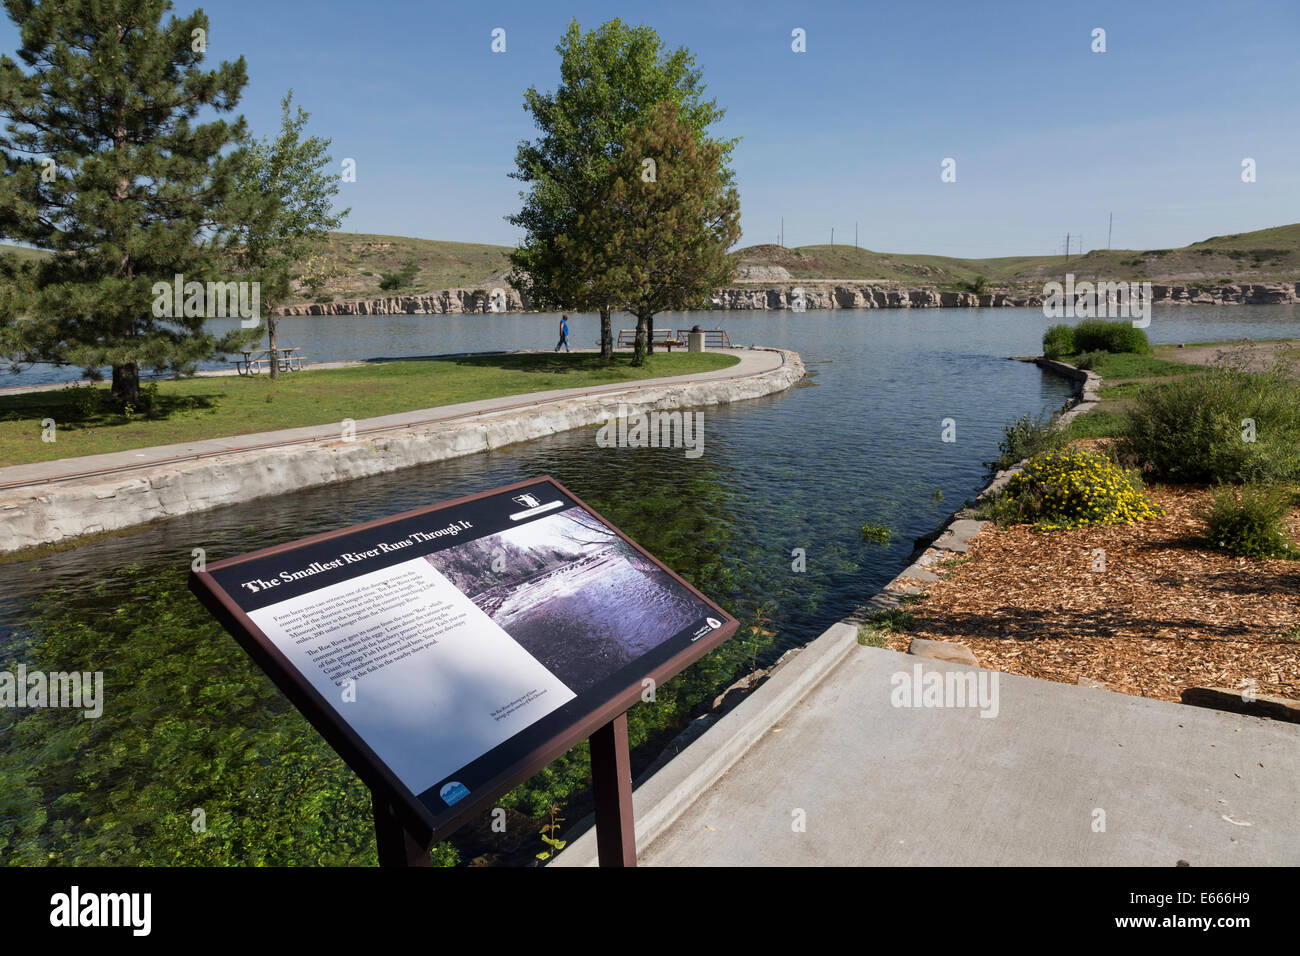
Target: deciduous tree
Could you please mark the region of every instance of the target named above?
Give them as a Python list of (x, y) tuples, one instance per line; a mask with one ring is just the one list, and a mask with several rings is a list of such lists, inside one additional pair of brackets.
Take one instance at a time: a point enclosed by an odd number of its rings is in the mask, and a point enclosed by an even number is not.
[(300, 108), (293, 112), (291, 89), (283, 99), (281, 133), (273, 140), (263, 139), (252, 144), (239, 178), (240, 188), (249, 192), (255, 213), (245, 226), (238, 258), (242, 268), (262, 283), (260, 300), (267, 327), (271, 379), (279, 376), (275, 309), (288, 297), (295, 270), (329, 239), (329, 231), (339, 228), (350, 209), (335, 215), (330, 211), (339, 187), (339, 177), (330, 170), (329, 140), (302, 136), (310, 115)]
[[(654, 30), (647, 26), (629, 27), (616, 18), (585, 34), (574, 20), (557, 48), (561, 58), (561, 81), (554, 93), (541, 94), (532, 86), (525, 92), (525, 108), (532, 116), (540, 133), (536, 139), (519, 143), (513, 177), (529, 184), (520, 212), (506, 219), (525, 231), (525, 238), (512, 255), (511, 285), (542, 308), (599, 311), (601, 318), (601, 350), (604, 357), (612, 356), (611, 312), (615, 288), (605, 275), (592, 270), (604, 239), (581, 228), (595, 198), (607, 192), (611, 163), (620, 155), (628, 128), (662, 101), (673, 102), (699, 141), (705, 140), (709, 128), (724, 116), (714, 100), (704, 100), (704, 86), (692, 54), (683, 47), (670, 52)], [(732, 173), (726, 166), (735, 140), (720, 140), (722, 166), (729, 182)]]
[(579, 232), (598, 241), (580, 246), (583, 270), (602, 277), (611, 289), (611, 301), (637, 317), (636, 364), (642, 364), (652, 345), (653, 317), (660, 312), (700, 307), (713, 290), (734, 278), (735, 266), (727, 251), (740, 237), (738, 194), (724, 170), (724, 145), (708, 139), (701, 142), (676, 105), (666, 101), (631, 126), (604, 190), (581, 219)]

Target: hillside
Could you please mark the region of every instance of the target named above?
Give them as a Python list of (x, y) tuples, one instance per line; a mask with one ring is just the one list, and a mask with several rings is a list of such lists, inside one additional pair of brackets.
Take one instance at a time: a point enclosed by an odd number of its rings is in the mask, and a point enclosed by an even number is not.
[[(1300, 223), (1251, 232), (1212, 237), (1181, 248), (1160, 250), (1094, 250), (1078, 256), (1030, 256), (970, 259), (918, 254), (890, 254), (840, 245), (819, 245), (790, 248), (769, 244), (746, 247), (732, 253), (741, 268), (739, 285), (780, 285), (795, 280), (873, 280), (950, 290), (967, 289), (981, 276), (990, 287), (1039, 284), (1069, 271), (1080, 279), (1149, 280), (1154, 282), (1219, 283), (1293, 281), (1300, 276)], [(303, 266), (309, 281), (297, 284), (296, 304), (338, 302), (435, 293), (445, 289), (489, 289), (506, 286), (509, 247), (373, 234), (333, 233), (329, 244)], [(31, 259), (45, 254), (13, 246), (0, 246), (0, 252)]]
[(734, 253), (750, 282), (767, 283), (783, 279), (780, 270), (785, 270), (791, 279), (817, 280), (832, 279), (875, 280), (954, 287), (968, 285), (982, 275), (990, 285), (1040, 283), (1069, 271), (1079, 278), (1168, 282), (1181, 280), (1270, 281), (1300, 277), (1300, 223), (1247, 233), (1213, 237), (1181, 248), (1161, 250), (1095, 250), (1066, 259), (1063, 255), (967, 259), (926, 255), (881, 253), (849, 246), (811, 246), (784, 248), (771, 244), (748, 247)]

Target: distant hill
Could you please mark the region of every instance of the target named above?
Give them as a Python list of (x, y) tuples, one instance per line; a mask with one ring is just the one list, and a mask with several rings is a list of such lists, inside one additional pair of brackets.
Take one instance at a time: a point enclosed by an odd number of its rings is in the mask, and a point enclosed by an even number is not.
[(1165, 282), (1176, 280), (1270, 281), (1300, 276), (1300, 223), (1252, 232), (1215, 237), (1172, 250), (1095, 250), (1066, 259), (1063, 255), (968, 259), (918, 254), (891, 254), (839, 245), (823, 245), (786, 248), (769, 244), (743, 248), (734, 253), (742, 269), (742, 279), (761, 284), (781, 280), (785, 271), (791, 279), (812, 280), (826, 279), (885, 280), (943, 287), (967, 286), (982, 275), (990, 285), (1038, 283), (1069, 271), (1081, 279), (1146, 280)]
[[(322, 285), (323, 294), (313, 295), (309, 289), (301, 290), (300, 301), (327, 301), (418, 294), (456, 288), (504, 286), (504, 277), (511, 269), (507, 257), (511, 247), (371, 234), (332, 233), (330, 247), (321, 252), (319, 267), (327, 276)], [(390, 288), (382, 288), (385, 277), (389, 277)]]
[[(879, 280), (946, 289), (966, 289), (981, 276), (992, 287), (1040, 283), (1069, 271), (1081, 279), (1250, 282), (1293, 281), (1300, 276), (1300, 223), (1244, 233), (1212, 237), (1180, 248), (1160, 250), (1094, 250), (1079, 256), (1030, 256), (972, 259), (916, 254), (892, 254), (840, 245), (819, 245), (790, 248), (770, 244), (745, 247), (734, 252), (742, 284), (771, 285), (796, 280)], [(306, 267), (320, 279), (315, 289), (300, 287), (295, 302), (325, 302), (424, 294), (451, 288), (486, 289), (505, 285), (510, 247), (373, 234), (333, 233), (329, 244)], [(0, 244), (0, 254), (13, 253), (22, 258), (40, 257), (46, 253)]]

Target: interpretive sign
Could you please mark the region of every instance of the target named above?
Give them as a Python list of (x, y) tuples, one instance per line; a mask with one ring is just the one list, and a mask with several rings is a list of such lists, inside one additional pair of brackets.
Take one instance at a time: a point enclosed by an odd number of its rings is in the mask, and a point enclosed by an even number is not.
[(462, 819), (624, 713), (636, 701), (736, 632), (737, 622), (548, 476), (210, 564), (190, 576), (190, 588), (377, 795), (387, 802), (413, 840), (425, 847), (449, 834)]

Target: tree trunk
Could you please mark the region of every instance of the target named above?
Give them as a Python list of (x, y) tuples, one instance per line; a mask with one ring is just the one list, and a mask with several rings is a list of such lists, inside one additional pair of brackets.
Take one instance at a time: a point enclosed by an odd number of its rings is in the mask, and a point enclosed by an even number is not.
[(654, 355), (653, 328), (653, 324), (654, 315), (650, 314), (644, 318), (646, 329), (646, 355)]
[(637, 316), (637, 325), (634, 354), (631, 364), (633, 366), (644, 366), (647, 353), (647, 341), (648, 337), (646, 329), (646, 322), (641, 316)]
[(600, 309), (600, 320), (601, 326), (600, 333), (601, 339), (600, 348), (601, 359), (607, 361), (613, 360), (613, 345), (611, 311), (609, 307), (605, 306)]
[(270, 378), (273, 380), (277, 379), (279, 374), (277, 355), (276, 320), (269, 315), (266, 318), (268, 330), (268, 336), (270, 367)]
[(138, 403), (140, 398), (139, 383), (139, 370), (137, 364), (132, 363), (123, 365), (114, 365), (112, 369), (112, 384), (111, 393), (113, 398), (121, 403)]

